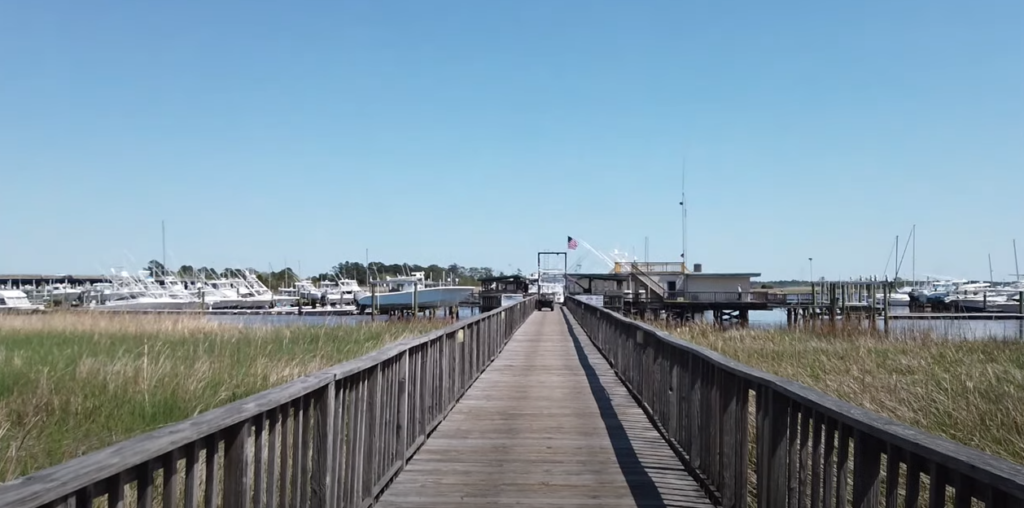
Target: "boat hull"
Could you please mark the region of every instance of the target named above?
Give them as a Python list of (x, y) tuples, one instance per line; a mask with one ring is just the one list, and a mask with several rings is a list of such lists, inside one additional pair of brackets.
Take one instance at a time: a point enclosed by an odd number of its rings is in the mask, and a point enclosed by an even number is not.
[[(474, 291), (475, 287), (440, 287), (420, 289), (416, 293), (417, 307), (421, 309), (455, 306), (468, 298)], [(413, 307), (414, 291), (403, 291), (401, 292), (380, 293), (376, 295), (378, 302), (378, 307), (382, 309), (407, 309)], [(372, 295), (365, 295), (357, 300), (358, 305), (362, 307), (369, 307), (372, 303)]]
[(69, 289), (67, 290), (59, 290), (55, 291), (50, 294), (50, 300), (53, 302), (71, 302), (75, 300), (82, 294), (82, 290), (75, 290)]
[(212, 309), (265, 309), (273, 307), (273, 299), (269, 296), (265, 297), (239, 298), (231, 298), (210, 302)]
[(137, 299), (139, 300), (110, 302), (90, 307), (95, 310), (108, 311), (133, 310), (201, 310), (205, 307), (201, 302), (162, 300), (153, 300)]

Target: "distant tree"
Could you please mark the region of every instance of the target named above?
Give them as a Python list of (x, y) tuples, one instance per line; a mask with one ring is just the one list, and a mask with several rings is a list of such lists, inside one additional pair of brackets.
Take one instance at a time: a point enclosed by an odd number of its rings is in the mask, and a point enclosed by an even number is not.
[(190, 265), (183, 265), (178, 268), (177, 275), (180, 279), (193, 279), (195, 276), (195, 269)]
[(151, 260), (147, 265), (146, 269), (155, 277), (160, 277), (165, 276), (166, 270), (163, 264), (159, 261), (155, 260)]

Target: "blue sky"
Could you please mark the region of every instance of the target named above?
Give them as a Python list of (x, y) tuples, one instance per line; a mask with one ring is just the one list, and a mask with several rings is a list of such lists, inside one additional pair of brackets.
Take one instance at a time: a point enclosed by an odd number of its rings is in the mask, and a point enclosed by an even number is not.
[[(538, 250), (563, 249), (569, 234), (603, 250), (642, 250), (648, 236), (652, 260), (678, 260), (680, 248), (680, 173), (686, 159), (690, 261), (702, 262), (706, 271), (760, 271), (767, 278), (806, 277), (811, 256), (816, 276), (843, 277), (882, 272), (894, 238), (917, 224), (917, 273), (987, 278), (990, 252), (998, 279), (1013, 272), (1012, 238), (1024, 239), (1024, 4), (1019, 1), (781, 2), (541, 0), (358, 0), (310, 2), (157, 2), (68, 0), (0, 3), (0, 253), (0, 272), (93, 272), (134, 259), (140, 264), (161, 255), (160, 220), (167, 220), (168, 264), (302, 266), (304, 272), (321, 271), (344, 259), (402, 261), (531, 269)], [(591, 254), (583, 265), (602, 270)]]

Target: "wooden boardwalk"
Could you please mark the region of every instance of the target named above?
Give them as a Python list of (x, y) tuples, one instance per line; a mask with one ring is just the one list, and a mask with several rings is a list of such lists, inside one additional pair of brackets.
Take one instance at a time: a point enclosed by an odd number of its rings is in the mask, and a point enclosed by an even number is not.
[(380, 499), (378, 506), (383, 508), (512, 505), (545, 506), (598, 506), (701, 507), (712, 506), (570, 314), (559, 309), (534, 313), (426, 442)]

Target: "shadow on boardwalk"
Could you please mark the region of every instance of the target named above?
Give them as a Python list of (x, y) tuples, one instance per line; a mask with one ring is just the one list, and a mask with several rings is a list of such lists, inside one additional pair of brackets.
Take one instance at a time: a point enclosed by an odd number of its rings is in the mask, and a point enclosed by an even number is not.
[(536, 506), (589, 506), (704, 507), (710, 503), (575, 321), (559, 309), (554, 312), (538, 311), (521, 327), (492, 365), (484, 372), (386, 492), (377, 506), (485, 506), (514, 504)]

